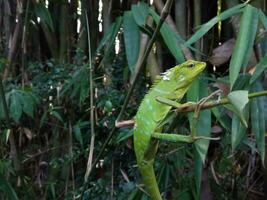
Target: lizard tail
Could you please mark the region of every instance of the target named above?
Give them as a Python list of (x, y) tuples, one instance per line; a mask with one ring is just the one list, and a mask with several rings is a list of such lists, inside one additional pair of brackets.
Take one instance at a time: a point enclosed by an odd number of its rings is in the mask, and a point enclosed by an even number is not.
[(152, 200), (162, 200), (156, 179), (153, 167), (153, 165), (151, 164), (145, 163), (147, 164), (143, 164), (141, 168), (140, 166), (140, 170), (143, 180), (143, 181), (150, 196)]

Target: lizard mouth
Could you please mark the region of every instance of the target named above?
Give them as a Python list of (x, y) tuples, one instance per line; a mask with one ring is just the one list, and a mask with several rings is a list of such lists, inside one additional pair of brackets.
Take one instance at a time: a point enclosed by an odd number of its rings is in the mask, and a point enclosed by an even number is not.
[(199, 65), (198, 69), (197, 67), (197, 72), (200, 73), (206, 68), (206, 63), (204, 62), (200, 62)]

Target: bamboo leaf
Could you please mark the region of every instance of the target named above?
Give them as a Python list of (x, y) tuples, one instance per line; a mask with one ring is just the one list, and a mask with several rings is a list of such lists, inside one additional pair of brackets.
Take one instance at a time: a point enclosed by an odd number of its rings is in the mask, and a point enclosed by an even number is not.
[(22, 108), (21, 97), (19, 93), (18, 94), (16, 90), (12, 90), (11, 93), (10, 98), (9, 102), (10, 100), (10, 116), (17, 122), (18, 122), (22, 114)]
[[(262, 162), (264, 162), (265, 154), (265, 124), (264, 107), (264, 97), (258, 97), (260, 98), (255, 98), (251, 100), (251, 117), (252, 131), (255, 135), (256, 139), (257, 147), (259, 151)], [(255, 92), (262, 91), (263, 89), (260, 83), (258, 82), (256, 82), (252, 87), (252, 91)]]
[(41, 2), (35, 4), (35, 12), (36, 16), (40, 18), (41, 22), (48, 28), (54, 32), (54, 27), (52, 18), (50, 13), (48, 9), (45, 5), (43, 1), (39, 1)]
[(126, 53), (129, 69), (130, 69), (132, 73), (134, 71), (134, 67), (137, 61), (139, 55), (140, 43), (140, 37), (139, 28), (134, 19), (133, 15), (131, 11), (126, 11), (124, 14), (123, 18), (124, 38)]
[(256, 69), (252, 76), (250, 80), (250, 84), (252, 84), (257, 80), (267, 67), (267, 56), (266, 56), (262, 58), (261, 58), (260, 62), (256, 65)]
[(63, 123), (64, 123), (64, 121), (60, 114), (58, 114), (60, 113), (55, 110), (52, 110), (50, 113), (50, 114)]
[[(246, 131), (246, 127), (241, 123), (238, 116), (234, 114), (232, 119), (231, 136), (232, 150), (235, 150), (236, 148), (240, 143), (245, 136)], [(245, 117), (245, 120), (249, 119), (248, 118), (248, 107), (250, 106), (246, 106), (244, 113)]]
[(192, 45), (194, 43), (200, 39), (204, 35), (217, 23), (226, 19), (238, 13), (242, 12), (243, 8), (244, 8), (244, 4), (240, 4), (238, 5), (233, 7), (223, 12), (219, 15), (215, 17), (206, 23), (200, 26), (199, 30), (188, 40), (187, 41), (185, 45), (188, 46)]
[(17, 200), (19, 199), (16, 193), (10, 184), (5, 178), (4, 176), (0, 174), (0, 191), (1, 189), (3, 193), (7, 195), (8, 199)]
[(245, 106), (247, 105), (249, 101), (248, 96), (248, 91), (244, 90), (238, 90), (231, 92), (228, 96), (228, 98), (233, 108), (231, 109), (228, 105), (227, 108), (232, 110), (239, 118), (243, 124), (247, 127), (247, 123), (244, 114)]
[[(174, 32), (169, 26), (168, 24), (164, 23), (163, 24), (160, 31), (161, 34), (165, 43), (172, 54), (179, 63), (181, 63), (185, 61), (185, 59), (181, 48), (180, 43), (177, 38), (178, 38)], [(160, 17), (154, 10), (150, 9), (149, 11), (154, 20), (158, 25), (160, 18)]]
[(76, 124), (73, 128), (74, 135), (76, 140), (80, 143), (81, 147), (83, 147), (83, 140), (80, 127), (78, 123), (77, 126)]
[[(206, 156), (209, 146), (209, 140), (199, 140), (195, 142), (194, 143), (194, 163), (195, 181), (197, 194), (199, 195), (200, 188), (201, 184), (201, 178), (202, 164), (205, 160)], [(204, 110), (200, 113), (197, 125), (196, 134), (198, 136), (205, 136), (210, 137), (211, 129), (211, 111), (209, 110)], [(187, 101), (199, 101), (199, 99), (208, 95), (208, 90), (207, 83), (203, 81), (197, 80), (196, 79), (187, 94)], [(193, 115), (192, 113), (188, 114), (188, 115), (191, 127), (191, 132), (192, 130), (193, 119)]]
[(230, 62), (229, 71), (229, 75), (231, 88), (231, 90), (237, 78), (242, 67), (244, 68), (247, 66), (253, 47), (253, 45), (255, 38), (257, 30), (258, 18), (258, 13), (257, 9), (249, 5), (247, 5), (244, 9), (243, 14), (241, 19), (239, 32), (237, 37), (237, 41), (233, 51), (233, 54)]
[(259, 11), (259, 18), (265, 29), (267, 30), (267, 18), (264, 13), (260, 10)]
[(131, 9), (132, 11), (133, 16), (136, 23), (140, 26), (145, 26), (146, 24), (146, 19), (149, 13), (149, 7), (146, 3), (142, 2), (137, 5), (132, 5)]

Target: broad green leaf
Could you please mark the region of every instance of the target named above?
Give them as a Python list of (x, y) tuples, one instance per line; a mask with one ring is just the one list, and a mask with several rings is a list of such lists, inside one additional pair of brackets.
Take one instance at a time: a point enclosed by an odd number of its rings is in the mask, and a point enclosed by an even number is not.
[(249, 5), (247, 5), (244, 9), (243, 14), (241, 18), (240, 27), (237, 38), (236, 44), (234, 48), (229, 68), (229, 75), (231, 88), (231, 90), (237, 78), (242, 67), (245, 69), (251, 56), (252, 51), (255, 38), (257, 30), (258, 18), (258, 13), (257, 9)]
[(35, 12), (36, 16), (40, 18), (41, 22), (42, 23), (48, 28), (52, 31), (54, 32), (54, 27), (52, 18), (48, 9), (45, 5), (43, 1), (41, 1), (35, 4)]
[[(231, 138), (232, 150), (235, 150), (236, 148), (240, 143), (245, 136), (246, 132), (246, 128), (240, 121), (238, 116), (234, 114), (232, 119), (231, 134)], [(249, 111), (249, 106), (246, 106), (244, 113), (245, 120), (249, 119), (248, 118), (248, 113), (249, 115), (248, 109)]]
[[(172, 54), (179, 63), (181, 63), (185, 61), (185, 59), (181, 48), (180, 43), (177, 39), (176, 35), (173, 30), (169, 27), (169, 25), (164, 22), (160, 30), (160, 32), (166, 45)], [(160, 17), (154, 10), (150, 9), (149, 11), (154, 20), (158, 25), (160, 18)]]
[(0, 190), (2, 190), (2, 191), (8, 198), (9, 199), (15, 200), (19, 200), (19, 199), (16, 193), (10, 184), (5, 178), (4, 176), (0, 174)]
[(9, 101), (10, 101), (10, 116), (17, 122), (18, 122), (22, 114), (22, 105), (21, 98), (20, 94), (15, 90), (12, 90)]
[[(246, 90), (237, 90), (235, 91), (234, 91), (229, 94), (228, 93), (228, 98), (233, 108), (233, 110), (232, 110), (240, 119), (242, 123), (246, 126), (247, 126), (247, 123), (244, 115), (244, 111), (245, 107), (248, 103), (249, 102), (248, 95), (248, 91)], [(226, 107), (231, 109), (231, 107), (227, 106)]]
[(131, 9), (132, 11), (133, 16), (136, 23), (140, 26), (145, 26), (147, 17), (149, 13), (149, 7), (146, 3), (142, 2), (136, 5), (132, 5)]
[(262, 58), (261, 58), (260, 62), (256, 65), (256, 69), (252, 76), (250, 80), (250, 84), (252, 84), (257, 80), (267, 67), (267, 56), (266, 56)]
[(240, 4), (238, 5), (233, 7), (223, 12), (219, 15), (215, 17), (206, 23), (202, 25), (201, 26), (195, 34), (188, 40), (187, 41), (185, 45), (188, 46), (192, 45), (194, 43), (200, 39), (204, 35), (217, 23), (220, 21), (222, 21), (238, 13), (242, 12), (243, 8), (244, 8), (244, 4)]
[(123, 18), (124, 40), (126, 52), (127, 59), (129, 68), (130, 68), (131, 72), (134, 72), (134, 67), (137, 61), (139, 55), (140, 43), (140, 35), (139, 28), (134, 19), (131, 11), (126, 11), (124, 14)]
[[(263, 162), (264, 162), (265, 154), (265, 124), (264, 107), (264, 97), (259, 97), (251, 100), (251, 119), (252, 131), (255, 135), (256, 139), (257, 147), (259, 151), (262, 161)], [(258, 92), (264, 90), (259, 82), (256, 82), (252, 87), (252, 92)]]

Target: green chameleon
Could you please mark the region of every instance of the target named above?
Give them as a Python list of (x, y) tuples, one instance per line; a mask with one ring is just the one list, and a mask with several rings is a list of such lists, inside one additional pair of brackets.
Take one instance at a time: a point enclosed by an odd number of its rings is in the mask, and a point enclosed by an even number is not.
[[(158, 146), (159, 140), (163, 140), (175, 142), (184, 142), (191, 143), (198, 139), (211, 139), (204, 137), (196, 137), (188, 135), (161, 133), (162, 129), (162, 125), (168, 114), (172, 108), (167, 102), (174, 102), (177, 104), (183, 97), (193, 82), (206, 67), (206, 63), (190, 60), (182, 64), (174, 67), (165, 72), (159, 80), (154, 85), (146, 95), (141, 104), (135, 117), (134, 138), (134, 146), (138, 167), (147, 190), (150, 196), (154, 200), (162, 200), (159, 189), (157, 184), (153, 166), (154, 161)], [(160, 98), (162, 102), (166, 101), (166, 105), (165, 103), (161, 103), (156, 99)]]

